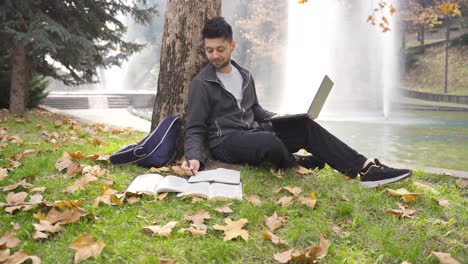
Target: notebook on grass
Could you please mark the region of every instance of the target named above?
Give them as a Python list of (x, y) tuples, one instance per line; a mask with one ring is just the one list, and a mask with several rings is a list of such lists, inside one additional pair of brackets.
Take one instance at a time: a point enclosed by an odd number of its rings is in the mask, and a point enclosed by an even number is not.
[(265, 121), (277, 122), (278, 121), (284, 121), (305, 118), (303, 117), (308, 117), (315, 120), (318, 116), (331, 90), (333, 86), (332, 80), (326, 75), (325, 75), (320, 86), (311, 103), (307, 112), (305, 113), (285, 115), (271, 118), (266, 118)]

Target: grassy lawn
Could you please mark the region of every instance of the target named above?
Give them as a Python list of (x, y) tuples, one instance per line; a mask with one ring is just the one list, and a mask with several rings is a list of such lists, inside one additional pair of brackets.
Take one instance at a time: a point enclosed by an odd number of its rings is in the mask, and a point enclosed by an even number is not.
[[(420, 194), (414, 203), (408, 204), (409, 208), (416, 210), (412, 218), (402, 218), (385, 212), (398, 208), (397, 203), (405, 204), (401, 198), (389, 196), (385, 188), (365, 189), (355, 180), (348, 180), (339, 173), (329, 168), (303, 176), (294, 170), (288, 170), (282, 178), (273, 177), (267, 166), (256, 167), (246, 166), (241, 167), (244, 194), (257, 195), (262, 204), (255, 205), (245, 199), (241, 201), (204, 201), (193, 202), (191, 198), (177, 198), (173, 193), (161, 201), (149, 196), (143, 196), (138, 202), (130, 204), (128, 200), (121, 205), (93, 204), (106, 183), (113, 183), (110, 188), (122, 193), (138, 174), (148, 173), (148, 169), (131, 165), (115, 166), (104, 161), (78, 160), (81, 165), (98, 165), (100, 169), (107, 169), (108, 173), (75, 192), (65, 192), (76, 180), (83, 177), (81, 171), (74, 177), (66, 179), (54, 165), (64, 152), (80, 152), (85, 155), (100, 154), (109, 155), (124, 145), (132, 143), (143, 137), (142, 133), (111, 129), (97, 125), (74, 124), (62, 117), (39, 110), (32, 110), (21, 120), (16, 119), (4, 112), (0, 116), (0, 168), (11, 167), (11, 159), (27, 149), (40, 149), (40, 153), (28, 155), (19, 160), (20, 166), (11, 169), (1, 182), (0, 203), (5, 203), (9, 192), (26, 192), (33, 196), (32, 188), (19, 187), (10, 191), (3, 191), (4, 187), (19, 182), (24, 179), (35, 187), (47, 187), (42, 193), (44, 202), (51, 206), (42, 205), (28, 211), (18, 210), (10, 214), (0, 207), (0, 237), (13, 229), (20, 242), (9, 250), (13, 253), (22, 249), (29, 254), (40, 257), (44, 263), (73, 263), (75, 251), (69, 248), (70, 244), (84, 233), (91, 234), (95, 240), (102, 240), (106, 245), (99, 256), (85, 260), (89, 263), (159, 263), (160, 259), (174, 260), (178, 263), (279, 263), (274, 258), (274, 254), (293, 248), (301, 252), (307, 247), (318, 244), (321, 235), (331, 242), (327, 254), (319, 263), (401, 263), (405, 261), (412, 263), (440, 263), (431, 251), (448, 253), (462, 263), (468, 263), (468, 231), (467, 189), (454, 178), (429, 174), (416, 170), (410, 179), (388, 186), (393, 189), (403, 188)], [(52, 210), (54, 202), (78, 200), (84, 202), (80, 207), (90, 213), (75, 223), (63, 224), (63, 230), (49, 235), (48, 239), (32, 239), (40, 213), (46, 214)], [(236, 220), (247, 219), (248, 241), (241, 238), (225, 241), (223, 232), (214, 229), (213, 225), (223, 225), (226, 217)], [(317, 203), (314, 209), (301, 204), (294, 198), (292, 204), (283, 207), (277, 203), (280, 197), (293, 195), (284, 190), (277, 192), (280, 187), (299, 187), (303, 191), (297, 196), (306, 197), (311, 192), (316, 193)], [(262, 230), (266, 230), (265, 217), (270, 217), (275, 213), (288, 219), (274, 233), (286, 241), (288, 245), (276, 245), (262, 237)], [(195, 236), (188, 232), (177, 232), (182, 228), (188, 228), (190, 224), (183, 215), (196, 215), (201, 209), (206, 211), (212, 216), (204, 222), (208, 227), (207, 234)], [(152, 235), (142, 228), (149, 225), (164, 225), (171, 221), (178, 221), (170, 237)], [(234, 213), (219, 213), (215, 208), (228, 204)], [(448, 200), (449, 206), (440, 206), (438, 200)], [(67, 208), (54, 208), (60, 211)]]
[[(419, 91), (443, 94), (444, 92), (444, 80), (445, 50), (444, 46), (435, 47), (427, 49), (425, 53), (417, 56), (416, 61), (410, 68), (406, 70), (406, 75), (403, 83), (407, 88)], [(461, 95), (468, 95), (468, 61), (465, 59), (468, 58), (468, 46), (457, 46), (449, 48), (448, 86), (448, 94)]]

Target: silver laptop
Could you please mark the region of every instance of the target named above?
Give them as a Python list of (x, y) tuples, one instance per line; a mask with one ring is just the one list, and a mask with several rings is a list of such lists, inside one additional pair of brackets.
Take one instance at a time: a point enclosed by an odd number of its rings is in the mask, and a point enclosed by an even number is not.
[(264, 120), (273, 122), (280, 121), (285, 121), (289, 120), (300, 119), (308, 117), (315, 120), (318, 116), (334, 84), (330, 78), (326, 75), (325, 75), (320, 86), (309, 107), (307, 113), (294, 114), (281, 116), (277, 117), (267, 118)]

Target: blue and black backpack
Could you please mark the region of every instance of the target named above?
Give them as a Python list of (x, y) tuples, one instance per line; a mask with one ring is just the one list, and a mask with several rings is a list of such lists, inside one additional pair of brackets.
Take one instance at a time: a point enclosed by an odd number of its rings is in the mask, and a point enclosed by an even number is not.
[(145, 167), (161, 167), (169, 163), (175, 158), (176, 152), (177, 138), (180, 127), (180, 122), (179, 117), (168, 116), (161, 121), (158, 125), (151, 133), (136, 144), (126, 146), (116, 152), (110, 156), (110, 161), (114, 164), (123, 164), (135, 162), (137, 165)]

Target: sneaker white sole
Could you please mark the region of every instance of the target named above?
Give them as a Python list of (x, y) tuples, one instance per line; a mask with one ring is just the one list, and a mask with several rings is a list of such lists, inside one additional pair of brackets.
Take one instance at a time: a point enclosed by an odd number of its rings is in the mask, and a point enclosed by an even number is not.
[(404, 179), (410, 176), (411, 175), (411, 171), (407, 173), (397, 177), (387, 179), (376, 181), (361, 181), (360, 184), (364, 186), (366, 188), (373, 188), (387, 184), (399, 181)]

